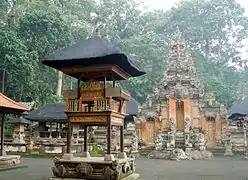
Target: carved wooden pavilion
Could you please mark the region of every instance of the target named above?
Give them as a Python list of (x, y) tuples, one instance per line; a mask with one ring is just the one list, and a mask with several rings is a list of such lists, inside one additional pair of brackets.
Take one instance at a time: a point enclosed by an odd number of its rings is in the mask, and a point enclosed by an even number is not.
[[(73, 91), (65, 91), (64, 94), (66, 101), (66, 107), (65, 112), (68, 117), (68, 122), (69, 130), (67, 140), (67, 153), (71, 152), (71, 128), (73, 124), (84, 124), (84, 154), (85, 158), (75, 160), (72, 156), (68, 154), (69, 161), (62, 160), (55, 162), (55, 167), (53, 170), (55, 177), (69, 177), (91, 179), (119, 179), (134, 174), (134, 158), (127, 158), (124, 152), (124, 145), (123, 130), (126, 104), (130, 99), (130, 94), (124, 90), (115, 86), (116, 81), (121, 80), (126, 80), (131, 77), (136, 77), (145, 74), (130, 64), (126, 55), (122, 53), (103, 38), (97, 36), (77, 43), (55, 54), (48, 60), (43, 61), (44, 64), (59, 70), (68, 75), (77, 78), (78, 82), (77, 90)], [(97, 158), (89, 157), (87, 142), (87, 128), (90, 126), (107, 126), (107, 153), (104, 158)], [(111, 154), (111, 126), (116, 126), (120, 127), (120, 152), (117, 159)], [(111, 88), (108, 81), (112, 81)], [(69, 167), (73, 169), (73, 174)]]
[(0, 94), (0, 114), (2, 115), (1, 128), (1, 156), (5, 155), (4, 154), (3, 152), (4, 148), (4, 118), (6, 114), (19, 114), (21, 113), (29, 110), (28, 108), (21, 105), (9, 98), (1, 93)]

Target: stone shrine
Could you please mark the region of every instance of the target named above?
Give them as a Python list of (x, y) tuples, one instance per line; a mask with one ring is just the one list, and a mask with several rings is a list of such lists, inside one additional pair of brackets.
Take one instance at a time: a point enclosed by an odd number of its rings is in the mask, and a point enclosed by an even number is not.
[[(141, 122), (138, 127), (139, 137), (142, 141), (148, 145), (155, 145), (155, 152), (150, 153), (150, 157), (155, 157), (154, 153), (164, 151), (162, 159), (187, 159), (194, 158), (192, 159), (207, 158), (211, 157), (211, 153), (206, 151), (206, 147), (215, 146), (221, 139), (222, 130), (227, 124), (225, 107), (216, 101), (211, 93), (205, 92), (202, 84), (198, 81), (193, 59), (190, 53), (185, 40), (182, 36), (181, 32), (177, 31), (171, 40), (169, 47), (168, 57), (165, 63), (166, 65), (164, 77), (157, 87), (150, 103), (142, 108), (140, 116)], [(197, 153), (198, 157), (194, 157)]]

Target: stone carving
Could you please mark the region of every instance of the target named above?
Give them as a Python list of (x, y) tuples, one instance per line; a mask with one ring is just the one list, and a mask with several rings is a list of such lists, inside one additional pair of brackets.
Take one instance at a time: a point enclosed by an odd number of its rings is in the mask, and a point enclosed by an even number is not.
[(54, 167), (52, 167), (52, 169), (54, 176), (63, 178), (64, 176), (65, 178), (66, 170), (66, 169), (64, 165), (58, 165)]
[(185, 119), (185, 127), (184, 131), (188, 133), (190, 132), (191, 126), (191, 121), (190, 117), (187, 116)]
[(25, 144), (25, 139), (24, 141), (25, 135), (25, 133), (21, 131), (15, 131), (13, 134), (13, 143), (24, 144)]
[(88, 176), (92, 175), (93, 169), (91, 165), (87, 163), (80, 163), (82, 164), (78, 164), (76, 167), (76, 172), (85, 176), (85, 175)]
[(231, 136), (231, 132), (226, 129), (224, 129), (223, 136), (223, 140), (225, 148), (225, 152), (224, 156), (233, 156), (232, 147)]
[(155, 149), (158, 150), (162, 150), (163, 148), (163, 140), (162, 135), (159, 134), (156, 138), (155, 143)]
[(168, 133), (168, 137), (167, 148), (170, 149), (174, 149), (175, 147), (175, 132), (172, 131)]
[(175, 133), (176, 131), (176, 120), (172, 117), (169, 118), (169, 123), (170, 131)]
[(185, 148), (192, 148), (192, 143), (190, 141), (190, 133), (186, 133), (186, 131), (184, 135), (185, 137)]
[(203, 133), (199, 133), (198, 139), (199, 145), (199, 150), (201, 151), (205, 151), (206, 147), (206, 141)]
[(232, 147), (232, 145), (231, 140), (226, 140), (225, 143), (225, 152), (224, 156), (233, 156)]

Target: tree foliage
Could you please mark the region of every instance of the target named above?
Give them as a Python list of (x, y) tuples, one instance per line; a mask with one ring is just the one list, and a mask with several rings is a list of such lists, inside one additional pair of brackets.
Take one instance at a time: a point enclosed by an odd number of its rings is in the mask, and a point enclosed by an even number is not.
[[(246, 79), (247, 73), (246, 61), (242, 57), (240, 51), (242, 41), (248, 37), (248, 19), (244, 14), (244, 10), (235, 0), (194, 0), (182, 1), (175, 7), (167, 11), (160, 10), (145, 12), (142, 4), (134, 0), (83, 0), (79, 1), (73, 0), (68, 1), (62, 0), (57, 1), (39, 0), (6, 0), (0, 2), (0, 59), (0, 68), (7, 70), (7, 83), (4, 91), (11, 97), (19, 101), (35, 101), (40, 105), (58, 100), (55, 94), (57, 83), (57, 71), (41, 65), (41, 60), (53, 52), (69, 45), (80, 39), (91, 36), (94, 28), (100, 26), (101, 34), (122, 49), (128, 56), (134, 65), (147, 72), (145, 76), (134, 78), (122, 83), (140, 103), (144, 103), (164, 74), (165, 64), (164, 64), (167, 53), (169, 40), (177, 27), (182, 31), (191, 48), (195, 58), (198, 76), (208, 91), (212, 91), (219, 101), (229, 106), (235, 101), (246, 97), (248, 92)], [(75, 80), (64, 75), (63, 87), (68, 88), (75, 86)]]

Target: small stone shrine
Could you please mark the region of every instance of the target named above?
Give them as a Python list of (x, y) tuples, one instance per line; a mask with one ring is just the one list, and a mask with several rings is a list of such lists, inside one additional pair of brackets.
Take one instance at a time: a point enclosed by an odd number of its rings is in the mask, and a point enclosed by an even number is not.
[(1, 168), (8, 169), (16, 168), (14, 166), (17, 168), (22, 166), (17, 166), (20, 162), (20, 156), (16, 155), (7, 155), (5, 150), (4, 147), (4, 123), (4, 119), (7, 114), (20, 114), (24, 112), (29, 110), (28, 108), (21, 105), (1, 93), (0, 94), (0, 106), (1, 124), (1, 137), (0, 135), (1, 140), (0, 157), (0, 171), (1, 169)]
[[(116, 81), (122, 80), (126, 80), (131, 77), (136, 77), (145, 74), (130, 64), (126, 55), (115, 48), (107, 41), (99, 36), (95, 36), (84, 41), (79, 42), (55, 54), (47, 60), (43, 61), (43, 63), (77, 79), (78, 83), (77, 89), (64, 92), (65, 100), (65, 112), (68, 117), (68, 123), (67, 152), (62, 159), (55, 159), (52, 169), (54, 176), (52, 179), (70, 178), (79, 179), (101, 179), (109, 180), (132, 179), (136, 179), (140, 176), (135, 173), (135, 158), (131, 156), (129, 158), (124, 151), (124, 121), (126, 104), (131, 98), (130, 94), (121, 88), (115, 87)], [(107, 127), (106, 145), (108, 150), (103, 157), (91, 157), (88, 148), (88, 128), (94, 126), (103, 126)], [(72, 128), (76, 123), (84, 126), (84, 142), (83, 152), (80, 156), (76, 157), (71, 153), (72, 132)], [(120, 149), (116, 158), (112, 152), (112, 135), (113, 129), (119, 130), (120, 134)], [(107, 81), (112, 81), (111, 87)]]
[(247, 135), (248, 111), (247, 107), (248, 103), (248, 100), (247, 98), (242, 101), (238, 103), (235, 103), (229, 110), (229, 128), (227, 129), (229, 137), (229, 144), (228, 148), (232, 150), (233, 155), (244, 155), (247, 159), (248, 155), (247, 139)]
[(189, 51), (186, 43), (180, 31), (177, 31), (171, 40), (169, 47), (168, 57), (166, 61), (166, 72), (164, 77), (155, 90), (154, 95), (146, 106), (142, 108), (140, 116), (141, 122), (140, 129), (138, 129), (140, 139), (148, 145), (155, 144), (155, 150), (149, 154), (149, 158), (176, 159), (198, 159), (211, 158), (212, 154), (206, 150), (206, 147), (211, 147), (218, 143), (221, 139), (222, 130), (227, 124), (225, 107), (216, 101), (211, 93), (205, 92), (202, 84), (198, 81), (193, 59)]

